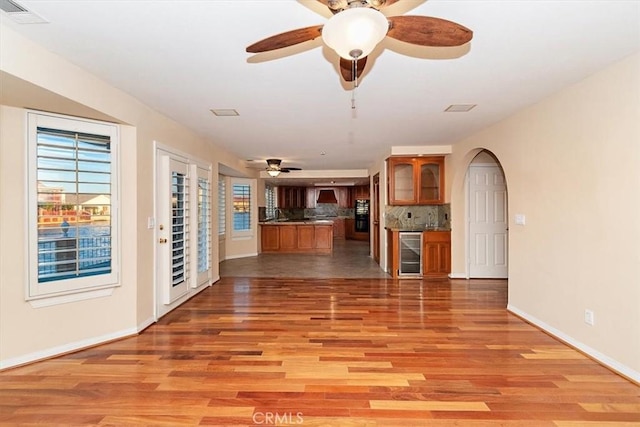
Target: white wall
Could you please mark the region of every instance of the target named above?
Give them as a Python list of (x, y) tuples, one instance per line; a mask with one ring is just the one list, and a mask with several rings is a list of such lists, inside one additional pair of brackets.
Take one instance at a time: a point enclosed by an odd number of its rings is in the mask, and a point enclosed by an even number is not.
[[(0, 275), (0, 367), (10, 366), (135, 332), (153, 322), (154, 305), (153, 256), (155, 245), (153, 230), (147, 229), (147, 218), (153, 215), (153, 175), (154, 141), (190, 154), (195, 158), (212, 163), (213, 188), (217, 188), (218, 165), (222, 163), (242, 172), (248, 177), (257, 176), (256, 172), (245, 168), (243, 161), (141, 103), (129, 95), (110, 86), (90, 74), (24, 38), (0, 23), (0, 77), (2, 81), (0, 117)], [(24, 299), (24, 286), (26, 281), (25, 248), (25, 119), (25, 107), (97, 119), (107, 119), (121, 124), (122, 176), (122, 234), (128, 237), (127, 244), (123, 245), (121, 283), (111, 296), (44, 308), (34, 308)], [(213, 221), (213, 246), (212, 262), (214, 279), (219, 278), (217, 221)], [(212, 209), (217, 212), (217, 197), (212, 200)]]
[[(508, 188), (510, 222), (509, 255), (509, 309), (578, 347), (636, 381), (640, 380), (640, 56), (636, 54), (479, 133), (456, 144), (447, 164), (447, 194), (451, 194), (453, 273), (464, 277), (466, 270), (465, 250), (466, 204), (464, 186), (466, 170), (473, 157), (484, 147), (496, 155), (504, 170)], [(584, 323), (584, 309), (594, 310), (595, 326)], [(526, 214), (526, 226), (513, 225), (514, 214)]]

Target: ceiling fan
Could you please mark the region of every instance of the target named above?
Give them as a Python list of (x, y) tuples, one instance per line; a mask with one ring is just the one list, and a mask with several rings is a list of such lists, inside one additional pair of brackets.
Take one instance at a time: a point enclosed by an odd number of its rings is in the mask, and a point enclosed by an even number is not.
[(293, 170), (301, 170), (301, 168), (294, 168), (296, 167), (288, 168), (283, 168), (280, 166), (282, 161), (281, 159), (266, 159), (267, 166), (266, 170), (269, 175), (273, 177), (277, 177), (281, 173), (288, 173)]
[(322, 36), (324, 42), (340, 55), (340, 73), (346, 82), (356, 82), (365, 67), (367, 57), (379, 42), (387, 36), (397, 40), (416, 45), (434, 47), (451, 47), (463, 45), (472, 39), (474, 33), (469, 29), (454, 22), (438, 18), (423, 16), (385, 16), (380, 10), (401, 0), (316, 0), (329, 8), (333, 15), (325, 24), (297, 29), (275, 35), (254, 43), (246, 48), (247, 53), (260, 53), (296, 45)]

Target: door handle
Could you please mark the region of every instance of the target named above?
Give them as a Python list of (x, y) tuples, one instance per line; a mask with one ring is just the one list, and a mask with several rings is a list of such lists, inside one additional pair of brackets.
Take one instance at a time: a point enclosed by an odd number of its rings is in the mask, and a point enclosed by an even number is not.
[(161, 244), (167, 243), (167, 239), (165, 238), (160, 238), (159, 241), (160, 245)]

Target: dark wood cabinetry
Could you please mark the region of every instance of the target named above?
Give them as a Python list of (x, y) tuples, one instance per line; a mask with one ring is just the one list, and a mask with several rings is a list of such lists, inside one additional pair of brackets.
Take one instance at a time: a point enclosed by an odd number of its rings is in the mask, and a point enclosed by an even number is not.
[(389, 201), (390, 205), (411, 205), (440, 204), (444, 203), (444, 156), (431, 156), (429, 157), (389, 157), (388, 162), (388, 173)]
[(357, 200), (366, 200), (370, 199), (370, 192), (369, 185), (359, 185), (361, 186), (356, 186), (352, 187), (352, 194), (353, 194), (352, 198), (354, 201)]
[(283, 209), (302, 208), (302, 209), (306, 207), (307, 193), (306, 187), (279, 186), (278, 189), (278, 207)]

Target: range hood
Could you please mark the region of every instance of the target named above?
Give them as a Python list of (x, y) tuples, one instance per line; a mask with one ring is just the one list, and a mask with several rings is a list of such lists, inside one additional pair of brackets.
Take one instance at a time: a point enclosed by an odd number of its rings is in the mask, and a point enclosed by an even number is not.
[(335, 195), (334, 191), (331, 189), (323, 189), (325, 190), (320, 190), (317, 201), (317, 203), (332, 203), (336, 204), (338, 202)]

